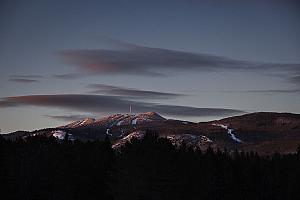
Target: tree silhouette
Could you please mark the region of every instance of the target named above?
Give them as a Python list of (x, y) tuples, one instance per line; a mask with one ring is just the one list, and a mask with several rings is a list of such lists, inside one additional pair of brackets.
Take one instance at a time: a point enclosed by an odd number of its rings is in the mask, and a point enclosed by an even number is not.
[(226, 151), (209, 149), (205, 151), (195, 150), (185, 145), (175, 147), (167, 138), (159, 138), (156, 133), (148, 130), (144, 138), (140, 140), (134, 139), (127, 143), (119, 151), (114, 151), (111, 147), (111, 143), (108, 137), (98, 140), (84, 142), (80, 141), (67, 141), (61, 142), (55, 138), (49, 138), (38, 136), (12, 141), (0, 137), (0, 172), (1, 196), (5, 199), (47, 199), (51, 200), (80, 199), (157, 199), (228, 199), (232, 200), (239, 199), (299, 199), (300, 195), (299, 189), (300, 181), (300, 158), (299, 147), (297, 153), (284, 155), (276, 154), (266, 157), (260, 156), (254, 152), (236, 152), (232, 154)]

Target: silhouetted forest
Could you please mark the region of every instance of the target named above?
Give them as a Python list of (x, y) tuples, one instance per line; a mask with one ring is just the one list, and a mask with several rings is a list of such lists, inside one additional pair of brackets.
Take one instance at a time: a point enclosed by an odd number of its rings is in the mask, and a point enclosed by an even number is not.
[(128, 199), (154, 200), (165, 199), (202, 199), (207, 200), (228, 199), (233, 200), (256, 199), (300, 199), (300, 150), (297, 154), (281, 155), (277, 154), (267, 157), (261, 157), (254, 153), (233, 152), (220, 151), (214, 152), (211, 148), (204, 152), (189, 148), (183, 145), (179, 148), (174, 147), (167, 138), (159, 138), (153, 133), (149, 133), (141, 140), (135, 139), (117, 151), (112, 150), (109, 138), (102, 141), (85, 142), (64, 140), (59, 142), (56, 138), (32, 137), (26, 139), (11, 141), (0, 138), (1, 163), (0, 167), (1, 187), (1, 199), (35, 200), (44, 199), (51, 200)]

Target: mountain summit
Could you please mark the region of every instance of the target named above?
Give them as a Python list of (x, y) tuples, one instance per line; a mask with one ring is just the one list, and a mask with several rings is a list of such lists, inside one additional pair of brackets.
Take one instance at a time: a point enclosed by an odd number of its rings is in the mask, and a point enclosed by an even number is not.
[(91, 126), (101, 126), (109, 128), (110, 127), (117, 126), (134, 125), (147, 123), (151, 122), (162, 121), (167, 120), (161, 116), (157, 113), (153, 112), (144, 112), (146, 113), (132, 114), (116, 114), (105, 117), (100, 118), (98, 119), (88, 118), (74, 122), (71, 123), (65, 126), (62, 126), (62, 128), (75, 128)]

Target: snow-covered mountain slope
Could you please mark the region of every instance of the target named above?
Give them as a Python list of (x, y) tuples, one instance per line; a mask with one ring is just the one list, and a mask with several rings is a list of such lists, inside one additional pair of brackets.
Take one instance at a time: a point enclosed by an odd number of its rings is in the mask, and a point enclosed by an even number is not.
[(106, 117), (101, 118), (95, 121), (94, 124), (96, 127), (97, 125), (109, 127), (118, 126), (125, 126), (143, 124), (151, 122), (153, 122), (162, 121), (167, 120), (155, 112), (145, 112), (147, 113), (135, 114), (119, 114), (113, 115)]
[(112, 146), (112, 148), (117, 149), (121, 147), (127, 143), (127, 142), (131, 142), (131, 140), (135, 138), (136, 139), (142, 139), (145, 135), (145, 131), (137, 131), (133, 132), (121, 138), (115, 142), (114, 143)]
[[(191, 147), (195, 149), (198, 148), (202, 149), (206, 149), (208, 146), (213, 144), (213, 141), (206, 136), (204, 135), (183, 134), (182, 134), (178, 135), (176, 135), (160, 136), (161, 137), (166, 138), (170, 140), (172, 144), (178, 147), (179, 147), (184, 144), (189, 147)], [(146, 135), (146, 131), (136, 131), (129, 134), (114, 142), (113, 146), (111, 146), (115, 149), (117, 149), (121, 147), (127, 143), (127, 142), (131, 142), (132, 139), (141, 139)]]
[(75, 128), (89, 125), (95, 122), (95, 119), (93, 118), (85, 118), (85, 119), (73, 122), (67, 125), (61, 127), (64, 128)]
[(99, 118), (101, 119), (87, 118), (82, 120), (76, 121), (64, 126), (58, 127), (61, 128), (76, 128), (80, 127), (97, 126), (102, 126), (108, 128), (110, 128), (114, 126), (120, 126), (133, 125), (142, 124), (150, 122), (160, 121), (167, 120), (155, 112), (145, 112), (147, 113), (135, 114), (116, 114), (105, 117)]

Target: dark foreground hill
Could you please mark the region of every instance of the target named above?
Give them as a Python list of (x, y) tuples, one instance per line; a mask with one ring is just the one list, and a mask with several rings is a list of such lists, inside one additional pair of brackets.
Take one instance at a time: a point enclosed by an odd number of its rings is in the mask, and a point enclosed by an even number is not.
[(248, 114), (215, 121), (195, 123), (186, 121), (167, 119), (154, 112), (148, 112), (134, 115), (128, 114), (118, 114), (98, 119), (89, 118), (74, 122), (64, 126), (33, 131), (29, 132), (19, 131), (5, 135), (6, 138), (15, 139), (41, 135), (49, 137), (53, 136), (59, 139), (63, 139), (67, 135), (70, 140), (92, 141), (98, 139), (102, 140), (107, 136), (111, 139), (114, 149), (119, 148), (128, 141), (134, 138), (143, 138), (147, 129), (154, 131), (161, 137), (168, 138), (174, 145), (179, 146), (185, 143), (186, 145), (204, 150), (210, 147), (214, 149), (226, 149), (229, 151), (235, 151), (235, 149), (246, 151), (255, 151), (262, 155), (271, 154), (275, 152), (284, 153), (295, 153), (300, 142), (300, 115), (288, 113), (269, 113), (265, 112)]
[(159, 138), (156, 134), (147, 132), (142, 139), (134, 139), (120, 147), (119, 151), (113, 151), (109, 140), (84, 142), (78, 141), (71, 141), (66, 138), (60, 141), (52, 137), (39, 136), (13, 141), (0, 138), (0, 176), (1, 198), (8, 200), (83, 200), (109, 199), (124, 200), (142, 199), (147, 200), (169, 200), (196, 199), (215, 200), (219, 199), (226, 200), (251, 200), (255, 199), (266, 200), (300, 199), (300, 153), (282, 155), (278, 154), (266, 157), (259, 156), (252, 152), (248, 153), (236, 152), (230, 154), (225, 151), (214, 151), (209, 147), (205, 152), (182, 145), (176, 148), (169, 139)]

